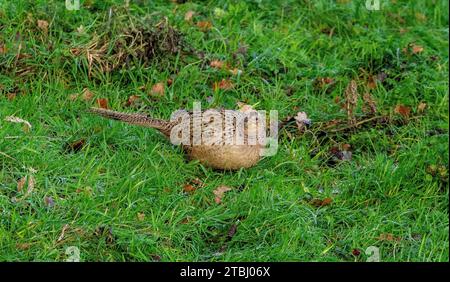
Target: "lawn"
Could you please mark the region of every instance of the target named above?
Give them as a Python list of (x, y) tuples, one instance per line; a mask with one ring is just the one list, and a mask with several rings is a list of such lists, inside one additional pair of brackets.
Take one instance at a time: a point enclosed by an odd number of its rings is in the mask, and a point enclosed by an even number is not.
[[(449, 220), (448, 1), (381, 1), (380, 10), (368, 10), (364, 1), (182, 1), (82, 1), (78, 10), (67, 10), (63, 1), (0, 1), (0, 261), (123, 261), (426, 261), (449, 261)], [(194, 161), (187, 161), (180, 148), (171, 144), (155, 130), (103, 119), (87, 112), (90, 106), (99, 106), (121, 111), (145, 113), (155, 117), (169, 119), (172, 112), (184, 108), (191, 109), (194, 101), (200, 101), (203, 108), (237, 109), (240, 102), (259, 110), (277, 110), (280, 122), (277, 155), (263, 158), (255, 167), (232, 172), (214, 170)], [(305, 112), (312, 124), (298, 127), (294, 118), (298, 112)], [(219, 185), (232, 188), (217, 201), (214, 191)]]

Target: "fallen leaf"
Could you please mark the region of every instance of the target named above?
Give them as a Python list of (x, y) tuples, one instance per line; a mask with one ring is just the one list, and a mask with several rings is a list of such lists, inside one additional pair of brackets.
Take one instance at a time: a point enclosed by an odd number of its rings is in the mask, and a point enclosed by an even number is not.
[(225, 192), (232, 190), (233, 189), (227, 186), (222, 185), (218, 187), (213, 191), (213, 192), (215, 196), (215, 202), (218, 204), (220, 204), (224, 195)]
[(76, 94), (73, 94), (69, 95), (69, 99), (70, 101), (74, 101), (78, 99), (79, 95), (75, 93)]
[(334, 79), (329, 77), (319, 77), (314, 80), (313, 85), (316, 89), (322, 89), (326, 87), (334, 84)]
[(412, 47), (412, 53), (414, 54), (418, 54), (422, 52), (423, 52), (424, 48), (423, 47), (419, 45), (413, 44)]
[(40, 29), (44, 32), (46, 33), (48, 32), (48, 28), (49, 24), (47, 21), (43, 20), (37, 20), (37, 24), (39, 29)]
[(326, 198), (322, 200), (320, 199), (312, 199), (309, 203), (314, 206), (317, 207), (323, 207), (331, 204), (334, 201), (330, 198)]
[(6, 54), (7, 50), (6, 46), (2, 43), (0, 43), (0, 55), (5, 54)]
[(425, 112), (424, 111), (427, 106), (427, 104), (423, 102), (422, 103), (421, 101), (417, 107), (418, 114), (419, 113)]
[(11, 101), (12, 101), (16, 98), (17, 94), (15, 93), (10, 93), (6, 94), (8, 100)]
[(68, 144), (68, 149), (74, 152), (78, 152), (79, 151), (84, 147), (86, 140), (82, 138), (76, 141), (72, 142)]
[(184, 192), (191, 193), (189, 192), (194, 192), (196, 189), (193, 185), (189, 184), (185, 184), (183, 187)]
[(106, 98), (98, 98), (97, 100), (97, 104), (99, 108), (107, 109), (109, 108), (108, 105), (108, 99)]
[(223, 68), (224, 64), (224, 62), (222, 61), (216, 60), (214, 60), (210, 62), (210, 66), (214, 68), (221, 69)]
[(241, 70), (237, 68), (232, 68), (234, 69), (229, 69), (229, 72), (233, 75), (240, 75), (242, 74), (242, 70)]
[(150, 91), (150, 96), (156, 96), (160, 97), (164, 96), (165, 89), (164, 84), (163, 82), (159, 82), (152, 86), (151, 93)]
[(384, 233), (379, 235), (378, 240), (383, 241), (394, 241), (398, 242), (401, 241), (401, 237), (397, 237), (390, 233)]
[(368, 79), (367, 86), (370, 89), (375, 89), (377, 85), (376, 82), (376, 78), (374, 76), (370, 75)]
[(307, 126), (311, 125), (311, 120), (309, 119), (308, 118), (306, 113), (304, 112), (298, 112), (296, 117), (294, 118), (299, 132), (303, 132)]
[(411, 108), (400, 104), (395, 107), (394, 112), (399, 114), (403, 116), (404, 118), (408, 118), (410, 114)]
[(357, 257), (360, 256), (361, 252), (359, 249), (353, 249), (352, 252), (353, 255)]
[(188, 11), (185, 13), (184, 20), (190, 22), (192, 19), (195, 13), (195, 12), (191, 10), (189, 11)]
[(12, 116), (6, 116), (4, 120), (9, 122), (18, 123), (24, 124), (23, 130), (25, 131), (23, 132), (29, 132), (32, 127), (32, 125), (27, 121), (18, 117)]
[(201, 21), (197, 22), (197, 26), (201, 31), (205, 32), (211, 29), (212, 27), (212, 23), (208, 21)]
[(234, 88), (234, 85), (231, 80), (227, 79), (223, 79), (219, 82), (215, 82), (213, 85), (213, 90), (215, 91), (219, 89), (225, 90), (229, 90)]
[(129, 96), (127, 101), (125, 105), (129, 107), (130, 106), (134, 106), (140, 101), (140, 97), (136, 95), (133, 95)]
[(145, 217), (145, 213), (141, 212), (138, 212), (137, 215), (138, 220), (140, 221), (144, 221)]
[(47, 197), (47, 195), (44, 199), (44, 202), (45, 206), (49, 207), (50, 208), (54, 206), (54, 201), (52, 197)]
[(227, 235), (228, 235), (229, 238), (232, 238), (235, 234), (237, 230), (237, 225), (235, 224), (233, 224), (229, 230)]
[(83, 92), (82, 96), (83, 100), (88, 101), (90, 101), (94, 96), (94, 95), (89, 89), (85, 88), (84, 90), (83, 88)]
[(22, 250), (26, 250), (30, 248), (31, 246), (31, 244), (29, 243), (17, 243), (16, 246), (17, 249)]
[(173, 79), (169, 78), (168, 80), (167, 78), (167, 86), (170, 87), (173, 83)]
[(22, 191), (27, 179), (27, 177), (24, 177), (20, 178), (17, 184), (17, 191), (20, 192)]
[(155, 254), (151, 254), (150, 256), (153, 261), (157, 262), (161, 261), (161, 256)]

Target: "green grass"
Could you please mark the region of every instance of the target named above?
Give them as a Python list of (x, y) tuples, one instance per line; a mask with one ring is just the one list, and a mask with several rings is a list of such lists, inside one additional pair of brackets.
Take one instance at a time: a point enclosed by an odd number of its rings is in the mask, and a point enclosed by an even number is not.
[[(448, 108), (448, 1), (382, 1), (381, 11), (367, 11), (363, 1), (227, 1), (189, 2), (182, 4), (160, 1), (132, 1), (126, 13), (122, 1), (83, 1), (80, 11), (66, 11), (62, 1), (0, 1), (0, 46), (6, 46), (6, 51), (0, 54), (0, 261), (63, 261), (67, 259), (66, 247), (79, 247), (82, 261), (305, 261), (367, 261), (365, 250), (372, 245), (380, 249), (381, 261), (449, 261)], [(264, 159), (255, 167), (237, 172), (220, 172), (186, 161), (180, 148), (171, 145), (156, 131), (102, 119), (86, 113), (86, 108), (96, 105), (95, 98), (107, 98), (111, 109), (146, 113), (167, 119), (174, 110), (192, 106), (193, 101), (201, 101), (203, 107), (236, 108), (236, 102), (245, 102), (259, 109), (278, 110), (280, 119), (304, 110), (316, 125), (335, 119), (346, 119), (346, 113), (335, 101), (336, 96), (343, 100), (346, 86), (352, 78), (357, 80), (360, 94), (370, 92), (377, 104), (378, 114), (388, 116), (396, 121), (335, 133), (320, 134), (313, 130), (304, 134), (280, 132), (278, 154)], [(169, 24), (184, 34), (185, 43), (206, 54), (206, 60), (219, 59), (243, 70), (239, 77), (213, 68), (194, 56), (185, 54), (168, 55), (147, 63), (133, 62), (109, 73), (93, 68), (89, 77), (87, 59), (72, 54), (70, 50), (84, 46), (97, 35), (115, 42), (129, 19), (139, 28), (146, 17), (155, 23), (166, 17)], [(326, 160), (331, 147), (350, 143), (353, 155), (351, 160), (332, 163)], [(144, 87), (172, 77), (174, 82), (160, 99), (149, 97)], [(33, 190), (23, 201), (24, 191), (17, 192), (17, 180), (32, 173), (37, 181)], [(213, 190), (221, 184), (233, 187), (220, 204), (215, 204)], [(388, 77), (374, 89), (365, 88), (367, 76), (385, 73)], [(213, 91), (211, 85), (223, 78), (229, 78), (235, 83), (235, 89)], [(314, 87), (315, 78), (332, 77), (336, 84), (329, 91)], [(29, 121), (33, 126), (27, 134), (20, 124), (3, 121), (10, 114)], [(196, 177), (206, 185), (189, 194), (183, 192), (183, 185)], [(71, 100), (69, 95), (82, 92), (87, 87), (95, 96), (91, 101)], [(411, 108), (410, 118), (403, 120), (393, 109), (400, 104)], [(123, 106), (131, 94), (140, 96), (143, 103), (134, 108)], [(199, 31), (195, 21), (210, 20), (213, 26), (209, 32)], [(316, 207), (306, 200), (332, 198), (331, 205)], [(423, 46), (423, 52), (412, 54), (401, 51), (410, 44)], [(85, 146), (80, 150), (67, 150), (67, 144), (85, 139)], [(233, 58), (233, 53), (242, 45), (249, 46), (246, 55)], [(36, 20), (46, 20), (49, 24), (48, 34), (37, 27)], [(186, 22), (183, 17), (188, 10), (195, 11), (194, 23)], [(214, 15), (215, 7), (227, 12), (220, 19)], [(360, 101), (355, 116), (365, 118)], [(423, 114), (416, 109), (420, 102), (428, 104)], [(57, 240), (65, 224), (69, 224), (62, 241)], [(238, 230), (230, 239), (227, 234), (235, 223)], [(54, 206), (45, 205), (46, 196), (54, 199)], [(82, 24), (86, 33), (80, 35), (75, 31)], [(362, 251), (358, 257), (351, 254), (354, 248)], [(379, 238), (391, 233), (395, 240)], [(108, 19), (109, 7), (114, 9), (113, 17)], [(138, 213), (146, 214), (144, 220), (138, 220)], [(21, 41), (20, 53), (30, 55), (17, 58)], [(16, 93), (15, 99), (8, 99), (9, 93)], [(106, 53), (99, 60), (109, 60)]]

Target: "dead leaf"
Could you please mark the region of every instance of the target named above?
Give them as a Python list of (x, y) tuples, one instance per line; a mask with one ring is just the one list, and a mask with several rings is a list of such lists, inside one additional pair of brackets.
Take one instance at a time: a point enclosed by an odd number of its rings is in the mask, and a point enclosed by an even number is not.
[(394, 241), (398, 242), (401, 241), (401, 237), (397, 237), (390, 233), (384, 233), (379, 235), (378, 240), (383, 241)]
[(85, 88), (84, 90), (83, 88), (83, 92), (82, 96), (83, 100), (88, 101), (90, 101), (94, 96), (94, 95), (89, 89)]
[(48, 28), (49, 24), (47, 21), (43, 20), (37, 20), (37, 24), (39, 29), (40, 29), (44, 32), (46, 33), (48, 32)]
[(224, 62), (222, 61), (216, 60), (214, 60), (210, 62), (210, 66), (214, 68), (221, 69), (223, 68), (224, 64)]
[(6, 54), (7, 50), (6, 46), (2, 43), (0, 43), (0, 55), (5, 54)]
[(109, 108), (108, 105), (108, 99), (106, 98), (98, 98), (97, 100), (97, 104), (99, 108), (107, 109)]
[(71, 94), (69, 95), (69, 99), (70, 101), (74, 101), (78, 99), (79, 95), (75, 93), (76, 94)]
[(308, 118), (306, 113), (304, 112), (298, 112), (296, 117), (294, 118), (299, 132), (303, 132), (307, 126), (308, 126), (311, 124), (311, 120), (309, 119)]
[(24, 177), (20, 178), (17, 184), (17, 191), (20, 192), (22, 191), (27, 179), (27, 177)]
[(129, 107), (130, 106), (135, 106), (139, 101), (140, 103), (140, 97), (136, 95), (132, 95), (130, 96), (129, 96), (127, 101), (125, 105)]
[(18, 93), (14, 93), (15, 92), (11, 93), (7, 93), (6, 95), (8, 100), (11, 101), (12, 101), (16, 98), (17, 94)]
[(219, 82), (215, 82), (213, 85), (213, 90), (215, 91), (219, 89), (225, 90), (229, 90), (234, 88), (234, 85), (232, 81), (228, 79), (223, 79)]
[(190, 22), (192, 19), (195, 13), (194, 11), (190, 10), (186, 12), (184, 18), (184, 20)]
[(228, 234), (227, 234), (230, 239), (234, 236), (237, 230), (237, 225), (235, 224), (233, 224), (230, 229), (229, 228)]
[(418, 106), (417, 107), (417, 112), (419, 113), (423, 113), (425, 109), (427, 106), (427, 104), (423, 102), (420, 102)]
[(209, 21), (200, 21), (196, 23), (197, 27), (202, 31), (205, 32), (211, 29), (212, 27), (212, 23)]
[(418, 54), (422, 52), (423, 52), (424, 48), (423, 47), (419, 45), (413, 44), (412, 47), (412, 53), (414, 54)]
[(77, 152), (81, 150), (84, 146), (86, 142), (87, 141), (83, 138), (76, 141), (69, 143), (67, 147), (70, 150), (74, 152)]
[(9, 122), (18, 123), (24, 124), (23, 131), (27, 133), (28, 132), (29, 132), (32, 127), (32, 125), (27, 121), (18, 117), (12, 116), (6, 116), (4, 120)]
[(190, 193), (195, 191), (196, 189), (193, 185), (189, 184), (185, 184), (183, 187), (184, 192)]
[(375, 89), (377, 85), (376, 82), (376, 78), (374, 76), (370, 75), (368, 79), (367, 86), (370, 89)]
[(319, 77), (315, 79), (313, 83), (314, 88), (318, 89), (322, 89), (328, 86), (330, 86), (334, 84), (334, 79), (329, 77)]
[(30, 248), (31, 246), (31, 244), (29, 243), (17, 243), (16, 246), (17, 249), (22, 250), (26, 250)]
[(159, 97), (163, 97), (164, 95), (165, 90), (165, 86), (163, 82), (159, 82), (152, 86), (151, 93), (150, 91), (150, 96)]
[(24, 190), (22, 189), (26, 186), (24, 185), (27, 184), (27, 190), (25, 193), (24, 198), (30, 194), (31, 194), (34, 189), (35, 185), (35, 180), (34, 176), (30, 175), (28, 176), (23, 177), (18, 181), (17, 186), (17, 191), (20, 192)]
[(218, 187), (213, 191), (213, 192), (215, 196), (215, 202), (218, 204), (220, 204), (224, 195), (225, 192), (232, 190), (233, 189), (227, 186), (222, 185)]
[(410, 114), (411, 110), (411, 108), (400, 104), (395, 107), (394, 112), (399, 114), (405, 118), (408, 118)]
[(318, 199), (312, 199), (309, 203), (314, 206), (317, 207), (323, 207), (331, 204), (333, 201), (330, 197), (323, 199), (324, 200)]
[(237, 68), (232, 68), (234, 69), (229, 69), (229, 72), (233, 75), (240, 75), (242, 74), (242, 70), (241, 70)]
[(145, 213), (141, 212), (138, 212), (137, 215), (138, 220), (140, 221), (144, 221), (145, 217)]
[(52, 197), (47, 197), (47, 195), (44, 199), (44, 202), (45, 206), (49, 207), (50, 208), (54, 206), (54, 201)]

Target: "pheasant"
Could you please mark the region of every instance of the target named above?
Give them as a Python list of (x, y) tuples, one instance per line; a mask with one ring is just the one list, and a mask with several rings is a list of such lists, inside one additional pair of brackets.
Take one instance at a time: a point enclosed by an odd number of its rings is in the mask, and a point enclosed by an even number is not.
[[(184, 151), (190, 160), (198, 160), (201, 164), (220, 170), (235, 170), (251, 167), (258, 163), (261, 158), (261, 151), (265, 146), (265, 129), (264, 136), (258, 135), (258, 141), (255, 141), (254, 137), (258, 131), (262, 133), (258, 128), (262, 121), (257, 116), (255, 119), (245, 118), (249, 116), (248, 110), (241, 111), (215, 110), (202, 111), (200, 117), (189, 114), (188, 124), (184, 123), (182, 119), (169, 120), (156, 119), (143, 114), (131, 114), (100, 108), (91, 108), (90, 112), (97, 114), (103, 117), (124, 122), (131, 124), (155, 129), (162, 133), (165, 137), (169, 138), (173, 144), (180, 145), (179, 141), (175, 142), (172, 140), (180, 137), (179, 133), (187, 128), (188, 138), (181, 142)], [(221, 118), (219, 122), (214, 123), (214, 120), (202, 118), (210, 111), (212, 111)], [(243, 130), (236, 130), (238, 121), (243, 121)], [(196, 130), (200, 130), (199, 134), (195, 135)], [(253, 113), (257, 113), (255, 110), (251, 109)], [(241, 140), (241, 143), (236, 141)]]

